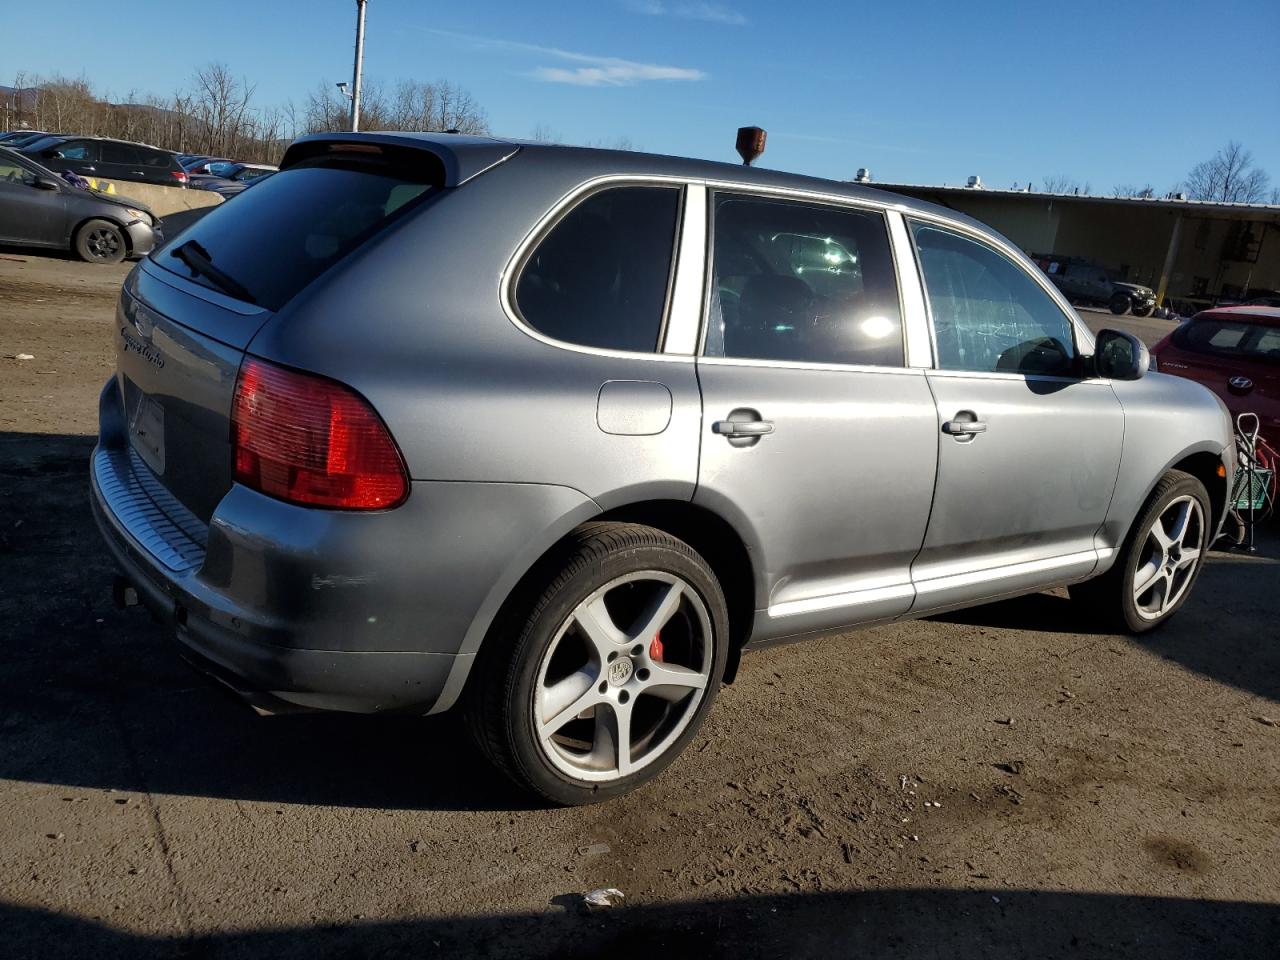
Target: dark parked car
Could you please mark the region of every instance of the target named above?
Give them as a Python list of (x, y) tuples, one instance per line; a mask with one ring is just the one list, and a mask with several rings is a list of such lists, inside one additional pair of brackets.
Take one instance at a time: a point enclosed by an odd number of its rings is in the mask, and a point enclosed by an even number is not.
[(1245, 305), (1217, 308), (1199, 313), (1156, 344), (1152, 350), (1161, 372), (1194, 380), (1208, 387), (1222, 399), (1234, 416), (1246, 412), (1258, 414), (1261, 434), (1273, 443), (1280, 439), (1280, 306)]
[(189, 178), (190, 188), (210, 190), (218, 193), (225, 198), (236, 194), (277, 172), (277, 167), (260, 164), (228, 163), (224, 164), (212, 163), (208, 165), (214, 172), (207, 174), (192, 174)]
[(225, 167), (234, 166), (235, 162), (230, 159), (203, 155), (180, 155), (178, 158), (180, 163), (189, 175), (202, 174), (222, 175), (222, 171)]
[(18, 149), (27, 144), (54, 134), (42, 131), (18, 131), (7, 132), (0, 136), (0, 145), (14, 149)]
[(142, 182), (168, 186), (187, 186), (188, 175), (172, 152), (141, 144), (103, 138), (50, 136), (31, 142), (20, 148), (22, 152), (55, 172), (69, 171), (82, 176), (124, 181)]
[(134, 201), (72, 186), (56, 174), (17, 152), (0, 147), (0, 242), (71, 250), (86, 261), (98, 263), (117, 263), (126, 256), (144, 256), (161, 242), (161, 222), (146, 206)]
[(1033, 254), (1032, 257), (1067, 298), (1074, 303), (1083, 303), (1108, 307), (1113, 314), (1122, 315), (1131, 311), (1135, 316), (1144, 317), (1151, 315), (1155, 308), (1156, 295), (1149, 287), (1117, 280), (1107, 269), (1092, 261), (1081, 258)]

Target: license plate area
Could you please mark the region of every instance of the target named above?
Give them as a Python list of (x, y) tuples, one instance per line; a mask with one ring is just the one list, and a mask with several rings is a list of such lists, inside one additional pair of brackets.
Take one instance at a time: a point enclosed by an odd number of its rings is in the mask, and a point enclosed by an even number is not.
[(163, 475), (165, 468), (164, 407), (149, 396), (135, 390), (133, 394), (136, 398), (129, 416), (129, 435), (131, 444), (146, 464), (158, 475)]

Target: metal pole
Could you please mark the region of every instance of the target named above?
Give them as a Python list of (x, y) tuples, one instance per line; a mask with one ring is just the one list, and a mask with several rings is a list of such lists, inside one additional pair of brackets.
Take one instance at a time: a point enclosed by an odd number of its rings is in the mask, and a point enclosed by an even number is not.
[(1156, 306), (1163, 306), (1169, 280), (1176, 264), (1176, 256), (1179, 249), (1183, 220), (1183, 215), (1180, 211), (1176, 216), (1160, 277), (1158, 283), (1156, 294)]
[(358, 9), (355, 50), (350, 121), (351, 131), (356, 133), (359, 129), (361, 86), (363, 55), (366, 0), (356, 0)]

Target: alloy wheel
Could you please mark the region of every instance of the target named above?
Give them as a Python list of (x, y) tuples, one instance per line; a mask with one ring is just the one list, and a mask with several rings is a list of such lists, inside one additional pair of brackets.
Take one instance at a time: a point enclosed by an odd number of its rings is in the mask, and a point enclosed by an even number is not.
[(1133, 578), (1133, 599), (1138, 613), (1144, 620), (1155, 620), (1164, 616), (1182, 599), (1192, 580), (1204, 550), (1206, 529), (1201, 504), (1192, 496), (1181, 496), (1170, 502), (1153, 523), (1147, 535)]
[(106, 228), (98, 228), (89, 233), (86, 239), (86, 246), (91, 256), (97, 259), (108, 259), (114, 257), (120, 250), (120, 237), (113, 231)]
[(712, 626), (706, 606), (692, 586), (674, 574), (651, 570), (617, 577), (580, 602), (557, 630), (539, 666), (533, 700), (533, 724), (542, 752), (553, 766), (574, 779), (605, 783), (631, 775), (661, 757), (692, 721), (707, 692), (713, 659)]

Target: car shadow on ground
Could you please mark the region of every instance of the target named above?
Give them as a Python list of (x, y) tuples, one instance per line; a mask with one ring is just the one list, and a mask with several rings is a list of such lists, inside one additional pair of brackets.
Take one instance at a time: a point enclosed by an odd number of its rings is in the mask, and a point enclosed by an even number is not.
[(1280, 908), (1273, 904), (1061, 892), (998, 889), (961, 891), (912, 889), (751, 897), (622, 907), (596, 916), (556, 908), (547, 912), (279, 928), (166, 938), (131, 934), (103, 923), (24, 906), (0, 904), (0, 924), (9, 956), (147, 960), (155, 958), (371, 958), (399, 956), (529, 958), (651, 960), (654, 956), (716, 958), (770, 957), (1019, 958), (1237, 958), (1273, 956), (1280, 933)]
[[(181, 662), (171, 638), (139, 608), (117, 612), (109, 601), (112, 562), (100, 542), (87, 504), (86, 475), (92, 437), (0, 433), (0, 564), (5, 572), (0, 607), (8, 641), (0, 647), (0, 779), (281, 803), (413, 809), (513, 809), (535, 805), (481, 760), (456, 718), (303, 715), (262, 718)], [(1231, 611), (1274, 603), (1275, 565), (1219, 563), (1208, 567), (1192, 601), (1166, 629), (1134, 642), (1214, 678), (1280, 701), (1280, 646), (1262, 636), (1242, 635), (1229, 629)], [(1040, 595), (947, 616), (999, 627), (1056, 631), (1081, 629), (1068, 601), (1051, 595)]]
[[(1184, 607), (1166, 624), (1148, 633), (1123, 639), (1211, 678), (1280, 702), (1280, 644), (1275, 643), (1277, 602), (1276, 589), (1280, 581), (1280, 524), (1274, 522), (1257, 527), (1257, 552), (1219, 550), (1212, 553)], [(1110, 636), (1087, 611), (1061, 593), (1040, 593), (939, 615), (935, 619), (952, 623), (1007, 629)], [(1270, 632), (1247, 632), (1237, 625), (1250, 619), (1270, 624)]]

